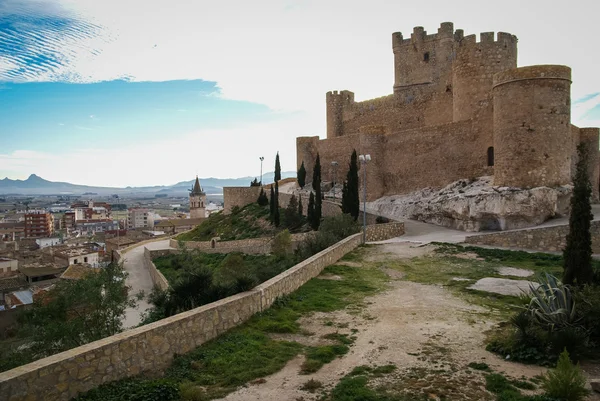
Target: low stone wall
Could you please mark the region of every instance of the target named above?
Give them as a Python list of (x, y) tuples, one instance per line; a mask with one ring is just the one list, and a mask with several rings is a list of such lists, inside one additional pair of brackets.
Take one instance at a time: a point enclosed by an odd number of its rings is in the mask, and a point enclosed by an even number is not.
[(243, 207), (251, 203), (256, 202), (260, 193), (261, 187), (223, 187), (224, 206), (223, 213), (226, 214), (230, 214), (232, 209), (237, 206), (238, 207)]
[(0, 374), (0, 399), (17, 401), (54, 400), (68, 400), (77, 395), (107, 382), (137, 375), (143, 372), (158, 372), (169, 366), (175, 354), (184, 354), (247, 320), (254, 314), (268, 308), (278, 296), (289, 294), (320, 273), (324, 267), (335, 262), (361, 244), (361, 234), (356, 234), (343, 240), (251, 290), (177, 315), (54, 355)]
[(346, 254), (352, 251), (362, 243), (362, 239), (361, 234), (355, 234), (322, 251), (256, 287), (254, 290), (258, 291), (261, 295), (261, 304), (264, 310), (270, 307), (276, 298), (293, 292), (312, 278), (318, 276), (325, 267), (336, 262)]
[[(250, 239), (231, 241), (214, 241), (214, 245), (212, 241), (183, 241), (185, 248), (190, 250), (197, 249), (207, 253), (224, 253), (239, 252), (249, 254), (266, 254), (271, 252), (271, 238), (256, 238), (254, 239)], [(170, 239), (170, 246), (177, 249), (179, 245), (178, 241), (174, 239)]]
[(404, 226), (404, 222), (395, 222), (391, 223), (368, 225), (366, 228), (366, 238), (367, 242), (381, 241), (400, 236), (405, 233)]
[[(569, 229), (568, 225), (554, 226), (526, 229), (468, 236), (465, 242), (471, 244), (495, 246), (520, 249), (535, 250), (545, 252), (555, 252), (562, 251), (566, 245), (566, 239)], [(591, 223), (592, 247), (593, 253), (600, 253), (600, 221), (594, 221)]]
[(164, 290), (168, 289), (169, 283), (161, 272), (157, 269), (152, 260), (156, 257), (165, 255), (170, 254), (171, 250), (158, 250), (152, 251), (147, 248), (144, 248), (144, 258), (143, 260), (145, 268), (147, 269), (151, 277), (154, 287)]

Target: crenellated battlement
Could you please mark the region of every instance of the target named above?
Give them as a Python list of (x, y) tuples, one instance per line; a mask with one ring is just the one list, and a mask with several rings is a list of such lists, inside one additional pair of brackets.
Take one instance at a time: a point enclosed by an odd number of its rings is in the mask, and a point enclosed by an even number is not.
[(392, 34), (392, 42), (393, 48), (397, 48), (421, 42), (425, 42), (438, 41), (444, 39), (451, 39), (455, 42), (463, 44), (474, 43), (496, 43), (503, 44), (507, 41), (517, 43), (517, 36), (504, 32), (493, 33), (495, 32), (483, 32), (479, 34), (479, 41), (477, 34), (472, 34), (464, 37), (464, 31), (461, 29), (454, 30), (454, 26), (452, 22), (445, 22), (440, 25), (436, 34), (429, 34), (420, 26), (414, 27), (410, 37), (405, 39), (402, 32), (396, 32)]
[(518, 40), (516, 36), (512, 34), (504, 32), (483, 32), (479, 34), (479, 41), (476, 34), (472, 34), (467, 36), (464, 36), (460, 42), (461, 47), (462, 46), (470, 44), (499, 44), (504, 45), (507, 43), (512, 43), (516, 44)]
[(349, 104), (354, 103), (354, 93), (350, 91), (346, 90), (336, 91), (338, 90), (334, 91), (330, 91), (326, 93), (326, 101), (329, 102), (336, 102), (347, 103)]

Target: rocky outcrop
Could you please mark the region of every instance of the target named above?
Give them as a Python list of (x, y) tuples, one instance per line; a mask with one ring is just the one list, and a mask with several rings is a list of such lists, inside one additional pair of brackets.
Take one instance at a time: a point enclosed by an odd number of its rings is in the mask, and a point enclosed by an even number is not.
[(559, 217), (568, 213), (570, 195), (572, 191), (571, 185), (554, 188), (542, 187), (526, 189), (492, 186), (492, 177), (485, 176), (474, 180), (459, 180), (440, 190), (428, 188), (406, 195), (386, 196), (368, 204), (368, 211), (388, 217), (413, 219), (466, 231), (505, 230), (535, 226), (555, 217)]

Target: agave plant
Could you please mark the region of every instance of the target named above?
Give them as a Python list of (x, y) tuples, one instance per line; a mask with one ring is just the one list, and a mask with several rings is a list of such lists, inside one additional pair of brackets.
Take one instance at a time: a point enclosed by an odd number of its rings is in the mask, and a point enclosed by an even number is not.
[(537, 289), (531, 284), (529, 284), (532, 296), (531, 300), (528, 306), (529, 311), (537, 322), (548, 327), (551, 331), (568, 327), (571, 327), (577, 323), (577, 319), (574, 300), (570, 289), (552, 275), (546, 273), (545, 276), (540, 277), (538, 281), (540, 285)]

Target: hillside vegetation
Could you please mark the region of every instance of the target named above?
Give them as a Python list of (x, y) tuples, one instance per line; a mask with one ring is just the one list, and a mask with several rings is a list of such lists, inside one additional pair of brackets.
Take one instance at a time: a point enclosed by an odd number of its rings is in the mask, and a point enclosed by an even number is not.
[(218, 213), (212, 215), (198, 226), (189, 232), (179, 235), (176, 240), (187, 241), (208, 241), (215, 237), (219, 237), (224, 241), (273, 236), (278, 230), (268, 222), (269, 210), (268, 206), (259, 206), (256, 202), (239, 209), (235, 207), (231, 214)]

